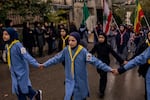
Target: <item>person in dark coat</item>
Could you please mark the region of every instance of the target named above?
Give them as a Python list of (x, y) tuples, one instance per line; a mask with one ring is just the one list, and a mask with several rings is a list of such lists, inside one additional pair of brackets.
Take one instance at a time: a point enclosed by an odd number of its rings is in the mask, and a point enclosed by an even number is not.
[(32, 57), (33, 55), (32, 49), (35, 44), (35, 41), (33, 32), (30, 28), (30, 26), (29, 22), (24, 22), (23, 25), (23, 32), (22, 30), (23, 38), (23, 44), (24, 46), (27, 50)]
[(44, 31), (42, 28), (40, 23), (39, 22), (35, 22), (34, 35), (35, 33), (36, 39), (37, 44), (35, 45), (37, 45), (39, 50), (38, 49), (39, 55), (39, 57), (42, 57), (43, 55), (43, 49), (45, 44)]
[(70, 25), (70, 31), (69, 29), (70, 32), (69, 33), (77, 31), (77, 27), (76, 27), (74, 22), (71, 22)]
[(61, 29), (60, 30), (60, 35), (58, 43), (58, 50), (59, 52), (65, 48), (68, 44), (68, 39), (69, 37), (67, 29), (63, 28)]
[(44, 29), (44, 33), (45, 41), (47, 42), (48, 46), (48, 53), (46, 54), (50, 54), (52, 50), (52, 39), (50, 38), (51, 36), (52, 31), (48, 23), (49, 22), (45, 22), (44, 24), (44, 28), (42, 29)]
[(86, 25), (82, 24), (81, 23), (79, 30), (80, 35), (81, 37), (81, 41), (85, 48), (87, 48), (88, 42), (88, 30)]
[[(69, 43), (68, 42), (69, 37), (67, 29), (63, 28), (61, 29), (60, 30), (60, 37), (58, 43), (58, 50), (59, 52), (63, 50)], [(65, 66), (65, 61), (62, 62), (63, 66)]]
[(120, 26), (120, 30), (118, 32), (116, 36), (116, 42), (117, 48), (117, 52), (123, 59), (127, 59), (128, 51), (127, 53), (128, 49), (127, 46), (130, 36), (130, 35), (126, 30), (126, 26), (122, 24)]
[(51, 22), (50, 25), (51, 34), (50, 35), (51, 41), (49, 41), (53, 43), (52, 44), (51, 52), (55, 51), (57, 49), (56, 44), (56, 40), (58, 36), (57, 36), (55, 27), (53, 22)]
[[(97, 54), (97, 58), (100, 59), (100, 60), (108, 65), (110, 64), (110, 60), (109, 55), (112, 54), (117, 60), (120, 64), (124, 64), (125, 62), (113, 49), (107, 42), (107, 35), (106, 37), (105, 33), (99, 33), (98, 38), (98, 43), (94, 45), (94, 46), (90, 52), (90, 53), (95, 54), (95, 53)], [(97, 71), (99, 74), (100, 78), (99, 83), (100, 81), (99, 86), (100, 98), (103, 98), (104, 96), (107, 83), (107, 72), (104, 71), (100, 69), (97, 69)]]
[(13, 23), (11, 19), (6, 19), (5, 22), (5, 26), (6, 28), (14, 26), (13, 25)]
[(5, 62), (2, 55), (3, 55), (5, 47), (5, 44), (2, 37), (3, 37), (3, 28), (2, 30), (3, 25), (0, 19), (0, 51), (1, 55), (0, 56), (0, 60), (3, 62)]

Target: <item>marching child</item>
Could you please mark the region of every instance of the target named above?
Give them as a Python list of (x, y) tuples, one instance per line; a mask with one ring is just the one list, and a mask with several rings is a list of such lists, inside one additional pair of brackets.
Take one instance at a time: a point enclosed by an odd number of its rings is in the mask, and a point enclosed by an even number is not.
[[(58, 45), (58, 50), (59, 52), (65, 48), (68, 44), (68, 40), (69, 36), (67, 33), (67, 29), (63, 28), (61, 28), (60, 31), (60, 37)], [(65, 66), (65, 62), (62, 62), (63, 66)]]
[(67, 46), (68, 45), (68, 41), (69, 35), (66, 33), (68, 32), (67, 29), (63, 28), (61, 28), (60, 33), (60, 37), (58, 47), (58, 51), (60, 51), (64, 49), (66, 45)]
[(32, 87), (31, 82), (29, 76), (29, 66), (28, 62), (34, 66), (38, 68), (40, 65), (33, 57), (29, 55), (29, 54), (23, 46), (19, 41), (18, 39), (18, 35), (16, 31), (13, 28), (9, 27), (10, 28), (6, 28), (3, 32), (3, 40), (6, 42), (7, 52), (8, 65), (11, 73), (12, 85), (12, 92), (17, 95), (18, 99), (19, 100), (27, 100), (26, 96), (27, 97), (31, 99), (29, 100), (33, 100), (35, 97), (35, 100), (42, 100), (41, 93), (43, 92), (40, 90), (34, 90)]
[(86, 64), (87, 62), (92, 64), (96, 66), (98, 68), (103, 70), (107, 72), (109, 72), (113, 71), (113, 69), (104, 63), (100, 60), (99, 60), (95, 57), (90, 54), (84, 47), (80, 45), (80, 34), (77, 32), (71, 32), (69, 36), (69, 45), (67, 46), (59, 53), (52, 58), (47, 61), (43, 64), (44, 65), (39, 67), (43, 68), (41, 67), (47, 67), (52, 65), (55, 64), (65, 61), (65, 77), (66, 75), (65, 82), (65, 95), (64, 100), (71, 100), (71, 98), (74, 100), (86, 100), (86, 99), (89, 95), (88, 81), (87, 74), (87, 69)]
[[(90, 52), (90, 53), (95, 54), (97, 54), (98, 59), (99, 59), (108, 65), (110, 64), (110, 59), (109, 55), (112, 54), (120, 64), (122, 64), (126, 63), (113, 49), (107, 42), (107, 35), (106, 37), (105, 33), (99, 33), (98, 36), (98, 43), (94, 45), (94, 46)], [(99, 93), (100, 98), (103, 98), (105, 94), (105, 91), (107, 83), (107, 72), (103, 71), (105, 70), (99, 69), (97, 67), (97, 72), (98, 72), (100, 77), (99, 82), (99, 91), (100, 95)]]

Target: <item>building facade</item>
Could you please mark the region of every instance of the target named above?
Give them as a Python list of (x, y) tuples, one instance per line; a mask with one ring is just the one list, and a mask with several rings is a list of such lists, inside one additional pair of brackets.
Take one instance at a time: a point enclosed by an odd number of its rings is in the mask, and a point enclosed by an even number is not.
[(87, 26), (90, 31), (92, 31), (93, 27), (96, 25), (97, 21), (103, 20), (102, 19), (102, 11), (101, 0), (52, 0), (53, 5), (54, 4), (58, 4), (58, 6), (62, 7), (60, 6), (68, 7), (69, 9), (69, 20), (70, 22), (74, 22), (78, 29), (82, 21), (83, 15), (83, 11), (82, 9), (84, 4), (85, 1), (90, 13), (90, 18), (89, 16), (90, 20), (87, 22)]
[[(61, 9), (68, 10), (67, 17), (65, 18), (69, 21), (67, 22), (74, 22), (78, 29), (82, 21), (83, 17), (83, 11), (82, 9), (84, 4), (85, 1), (90, 13), (90, 18), (89, 16), (90, 20), (87, 22), (87, 26), (89, 30), (92, 30), (95, 25), (96, 25), (97, 21), (101, 21), (102, 19), (102, 7), (101, 0), (50, 0), (52, 1), (51, 5), (55, 7), (56, 9), (57, 7), (57, 10)], [(22, 19), (23, 21), (22, 17), (15, 15), (11, 14), (11, 11), (9, 15), (8, 13), (8, 18), (13, 20), (14, 22), (14, 24), (22, 24)], [(40, 21), (41, 20), (40, 16), (37, 16), (34, 21), (36, 20)], [(42, 0), (45, 2), (48, 0)]]

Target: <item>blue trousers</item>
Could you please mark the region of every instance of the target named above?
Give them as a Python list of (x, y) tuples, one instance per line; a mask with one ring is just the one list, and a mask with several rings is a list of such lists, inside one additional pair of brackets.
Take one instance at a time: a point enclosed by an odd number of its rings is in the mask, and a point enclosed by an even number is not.
[(28, 86), (29, 90), (30, 91), (26, 94), (22, 93), (20, 87), (18, 85), (18, 90), (19, 94), (17, 94), (18, 100), (27, 100), (27, 96), (30, 100), (32, 100), (35, 95), (36, 95), (36, 91), (34, 90), (33, 89), (31, 86)]

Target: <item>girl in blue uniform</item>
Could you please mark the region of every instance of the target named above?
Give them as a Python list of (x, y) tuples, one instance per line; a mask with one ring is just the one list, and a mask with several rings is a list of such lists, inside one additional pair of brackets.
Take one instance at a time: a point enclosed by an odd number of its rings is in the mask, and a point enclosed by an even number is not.
[(93, 56), (84, 48), (79, 44), (80, 42), (80, 34), (76, 32), (71, 32), (69, 38), (69, 45), (65, 47), (62, 51), (55, 56), (44, 63), (43, 66), (46, 67), (65, 61), (65, 74), (66, 78), (65, 79), (65, 95), (64, 100), (72, 100), (70, 99), (77, 100), (86, 100), (86, 99), (89, 95), (89, 91), (88, 80), (86, 64), (87, 62), (92, 64), (96, 66), (96, 68), (102, 69), (103, 70), (107, 72), (111, 72), (112, 70), (112, 68), (107, 65)]
[[(141, 65), (148, 63), (150, 63), (150, 47), (148, 47), (144, 52), (137, 56), (133, 59), (128, 62), (127, 64), (122, 67), (118, 68), (117, 70), (113, 70), (113, 73), (116, 74), (121, 74), (128, 70), (138, 66)], [(147, 100), (150, 100), (150, 66), (147, 66), (148, 68), (145, 78), (146, 84), (147, 98)], [(144, 66), (143, 67), (144, 69)]]
[(18, 98), (18, 100), (27, 100), (26, 96), (27, 97), (28, 97), (32, 100), (35, 98), (37, 100), (42, 100), (41, 95), (41, 91), (39, 90), (35, 91), (37, 90), (32, 89), (31, 80), (30, 82), (29, 73), (29, 67), (28, 62), (34, 66), (38, 68), (39, 67), (39, 63), (31, 56), (29, 54), (23, 46), (19, 41), (18, 39), (18, 35), (16, 31), (12, 28), (8, 27), (10, 28), (6, 28), (3, 33), (3, 40), (6, 42), (7, 52), (8, 65), (11, 73), (12, 83), (12, 92), (16, 94)]

